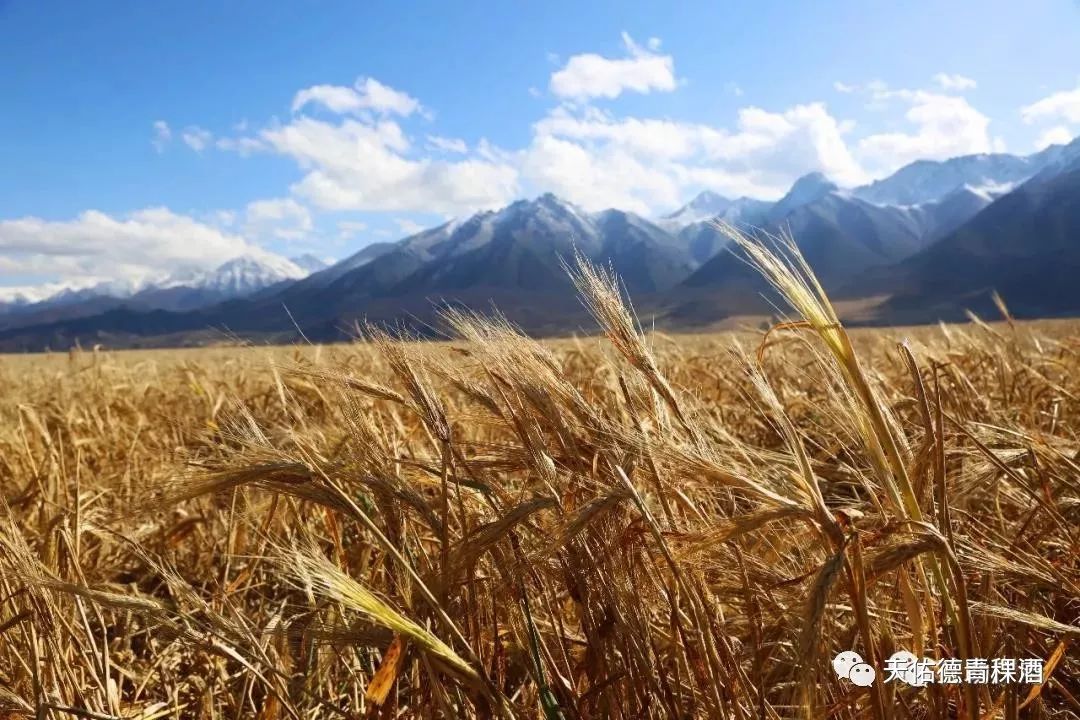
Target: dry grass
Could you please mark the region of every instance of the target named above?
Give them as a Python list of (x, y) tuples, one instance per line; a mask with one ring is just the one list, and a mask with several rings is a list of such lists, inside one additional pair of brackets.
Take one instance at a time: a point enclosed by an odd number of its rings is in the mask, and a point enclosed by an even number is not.
[[(1072, 322), (983, 325), (846, 333), (796, 261), (779, 253), (756, 258), (805, 319), (767, 335), (643, 336), (604, 274), (579, 267), (577, 280), (608, 337), (537, 344), (499, 322), (458, 315), (448, 318), (459, 341), (421, 346), (374, 333), (369, 342), (331, 348), (60, 355), (0, 359), (0, 717), (163, 718), (501, 717), (592, 718), (1080, 718), (1080, 327)], [(930, 657), (1040, 657), (1052, 672), (1043, 686), (855, 686), (834, 676), (828, 660), (850, 648), (877, 662), (901, 647)]]

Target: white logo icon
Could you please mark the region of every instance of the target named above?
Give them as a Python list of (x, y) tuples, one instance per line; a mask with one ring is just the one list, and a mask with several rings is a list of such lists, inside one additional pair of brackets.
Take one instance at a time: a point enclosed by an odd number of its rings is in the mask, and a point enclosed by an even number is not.
[(845, 651), (836, 655), (832, 663), (833, 668), (839, 678), (849, 678), (850, 671), (854, 665), (863, 663), (862, 657), (857, 653), (853, 651)]
[(874, 684), (876, 673), (874, 669), (871, 665), (864, 663), (858, 663), (850, 668), (849, 677), (850, 681), (855, 685), (862, 687), (868, 687)]
[(862, 657), (854, 651), (844, 651), (835, 656), (832, 665), (838, 677), (850, 680), (854, 684), (861, 687), (869, 687), (875, 682), (876, 672), (873, 667), (863, 661)]

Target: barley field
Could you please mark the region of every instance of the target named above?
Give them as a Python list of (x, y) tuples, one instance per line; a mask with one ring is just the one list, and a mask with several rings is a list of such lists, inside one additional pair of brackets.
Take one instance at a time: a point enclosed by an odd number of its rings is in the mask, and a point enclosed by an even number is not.
[[(599, 324), (596, 336), (550, 341), (528, 340), (499, 320), (451, 314), (452, 340), (421, 344), (371, 329), (363, 341), (345, 346), (129, 352), (98, 350), (0, 359), (0, 717), (7, 718), (926, 718), (1080, 718), (1080, 324), (1067, 321), (1020, 323), (1003, 316), (961, 325), (847, 332), (789, 247), (752, 254), (790, 304), (790, 321), (763, 332), (685, 336), (642, 333), (607, 273), (580, 265), (575, 280)], [(1035, 657), (1043, 663), (1043, 681), (908, 685), (881, 677), (885, 659), (900, 649), (934, 660)], [(836, 676), (831, 659), (852, 649), (880, 674), (868, 688)]]

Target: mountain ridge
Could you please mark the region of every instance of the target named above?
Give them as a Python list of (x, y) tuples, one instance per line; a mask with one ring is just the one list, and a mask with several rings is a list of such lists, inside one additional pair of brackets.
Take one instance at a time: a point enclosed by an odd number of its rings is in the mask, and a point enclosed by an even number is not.
[[(218, 280), (178, 278), (168, 287), (141, 290), (123, 301), (84, 298), (75, 317), (54, 314), (38, 325), (13, 327), (0, 316), (0, 348), (31, 349), (88, 339), (116, 344), (205, 341), (209, 328), (224, 328), (243, 337), (281, 341), (296, 338), (295, 321), (312, 340), (337, 340), (358, 321), (409, 322), (426, 333), (437, 320), (439, 304), (501, 310), (528, 331), (548, 333), (587, 326), (588, 320), (565, 274), (565, 264), (577, 255), (614, 269), (641, 310), (674, 327), (707, 323), (742, 313), (772, 314), (773, 308), (758, 296), (768, 289), (729, 248), (715, 221), (793, 237), (830, 293), (841, 299), (892, 293), (873, 310), (877, 318), (933, 319), (935, 311), (957, 316), (957, 304), (976, 296), (989, 281), (970, 276), (952, 297), (939, 269), (967, 262), (999, 286), (1014, 257), (1008, 247), (1023, 243), (1025, 231), (1051, 232), (1055, 226), (1047, 218), (1074, 228), (1068, 209), (1080, 194), (1080, 177), (1072, 177), (1080, 158), (1080, 139), (1026, 157), (989, 155), (912, 163), (888, 178), (858, 188), (842, 189), (819, 172), (804, 175), (776, 203), (702, 192), (682, 207), (655, 220), (617, 209), (590, 213), (549, 193), (447, 222), (394, 242), (369, 245), (338, 262), (312, 271), (282, 257), (271, 282), (243, 260), (221, 269)], [(1065, 282), (1049, 283), (1064, 299), (1056, 304), (1039, 301), (1037, 288), (1002, 285), (1017, 294), (1019, 311), (1080, 311)], [(1073, 265), (1067, 238), (1054, 236), (1040, 245), (1057, 265), (1024, 256), (1052, 278)], [(886, 194), (916, 203), (880, 204)], [(222, 295), (209, 301), (195, 290)], [(979, 254), (1001, 260), (979, 261)], [(937, 247), (955, 247), (951, 255)]]

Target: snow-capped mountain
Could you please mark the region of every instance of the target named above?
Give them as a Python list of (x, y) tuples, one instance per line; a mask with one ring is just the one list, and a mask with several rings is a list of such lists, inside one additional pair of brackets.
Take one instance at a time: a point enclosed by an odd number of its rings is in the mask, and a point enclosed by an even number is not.
[(145, 279), (140, 280), (128, 279), (106, 280), (88, 278), (64, 282), (46, 283), (42, 285), (0, 288), (0, 315), (31, 312), (44, 307), (56, 307), (75, 304), (102, 297), (122, 299), (130, 297), (149, 286)]
[(211, 270), (188, 269), (176, 272), (158, 282), (150, 284), (129, 299), (130, 304), (137, 307), (178, 311), (195, 309), (231, 299), (246, 297), (268, 289), (283, 286), (306, 277), (309, 273), (290, 260), (272, 253), (261, 251), (247, 254), (230, 260)]
[[(645, 226), (667, 239), (668, 235), (645, 220), (617, 210), (621, 219), (606, 213), (592, 214), (548, 192), (534, 200), (519, 200), (500, 210), (481, 212), (461, 222), (451, 223), (405, 240), (397, 251), (416, 259), (425, 266), (403, 280), (402, 290), (432, 292), (452, 292), (474, 284), (497, 288), (516, 286), (531, 289), (564, 288), (567, 281), (559, 259), (572, 257), (575, 252), (590, 257), (614, 257), (613, 244), (630, 237), (649, 242), (656, 241), (657, 235), (646, 230)], [(389, 255), (371, 266), (384, 263)]]
[(4, 287), (0, 289), (0, 313), (10, 312), (21, 308), (41, 302), (67, 289), (64, 285), (53, 283), (44, 285), (34, 286)]
[(740, 228), (751, 229), (764, 225), (773, 203), (746, 197), (742, 197), (732, 200), (706, 189), (681, 208), (659, 219), (655, 224), (677, 235), (689, 252), (694, 263), (699, 265), (711, 259), (727, 245), (729, 238), (714, 225), (718, 221)]
[(22, 325), (51, 320), (76, 318), (123, 306), (144, 310), (160, 310), (183, 311), (198, 309), (221, 301), (244, 297), (306, 277), (310, 273), (294, 262), (269, 252), (257, 250), (226, 262), (211, 270), (188, 268), (154, 279), (87, 280), (25, 288), (13, 288), (0, 294), (0, 316), (4, 316), (3, 326)]
[(861, 199), (880, 205), (915, 205), (936, 200), (964, 186), (977, 189), (986, 188), (1010, 187), (1026, 179), (1037, 172), (1039, 168), (1032, 159), (1003, 154), (962, 156), (945, 161), (917, 161), (902, 168), (891, 176), (854, 190), (853, 194)]
[(152, 284), (146, 291), (160, 290), (181, 287), (203, 290), (234, 297), (246, 295), (287, 280), (296, 280), (306, 277), (309, 273), (290, 260), (270, 253), (260, 253), (241, 256), (228, 261), (210, 271), (187, 270), (172, 274), (159, 283)]
[(704, 190), (695, 197), (687, 204), (675, 211), (662, 217), (659, 224), (665, 227), (678, 229), (694, 223), (709, 220), (725, 212), (731, 205), (733, 201), (710, 190)]
[(660, 218), (657, 224), (668, 230), (677, 231), (696, 224), (720, 220), (736, 226), (744, 225), (755, 226), (760, 225), (772, 203), (747, 197), (742, 197), (732, 200), (706, 189), (688, 203), (674, 212)]
[[(396, 309), (400, 302), (414, 303), (418, 314), (432, 311), (428, 298), (502, 298), (504, 305), (539, 294), (558, 297), (560, 302), (578, 307), (562, 263), (578, 253), (614, 268), (632, 291), (648, 292), (671, 287), (695, 267), (680, 239), (642, 217), (618, 210), (590, 213), (551, 194), (545, 194), (535, 199), (517, 201), (497, 211), (485, 211), (417, 233), (377, 252), (366, 250), (291, 286), (274, 299), (277, 307), (286, 304), (299, 322), (312, 323), (330, 313), (345, 313), (364, 303), (379, 303)], [(533, 310), (542, 314), (543, 304)]]
[(1029, 156), (1019, 156), (1001, 153), (968, 155), (942, 161), (920, 160), (903, 167), (891, 176), (851, 190), (855, 197), (880, 205), (914, 205), (938, 201), (965, 186), (976, 192), (985, 194), (992, 199), (1000, 197), (1041, 172), (1062, 167), (1080, 156), (1080, 137), (1067, 145), (1053, 145)]
[(774, 204), (768, 211), (767, 218), (768, 223), (777, 223), (782, 221), (794, 211), (801, 207), (808, 205), (838, 191), (839, 187), (820, 172), (812, 172), (801, 177), (796, 180), (786, 195)]
[(549, 193), (535, 199), (518, 201), (497, 211), (485, 211), (417, 233), (385, 247), (369, 246), (323, 271), (282, 288), (204, 310), (191, 324), (228, 326), (233, 332), (288, 332), (298, 325), (313, 338), (337, 337), (360, 321), (379, 323), (407, 316), (409, 323), (438, 324), (438, 308), (450, 303), (479, 308), (494, 304), (533, 327), (557, 328), (562, 322), (584, 323), (588, 316), (574, 292), (563, 263), (578, 254), (613, 268), (632, 293), (651, 293), (669, 289), (696, 267), (679, 238), (641, 217), (618, 210), (590, 213)]
[[(991, 287), (1008, 290), (1025, 313), (1073, 312), (1080, 304), (1074, 281), (1080, 266), (1071, 253), (1078, 226), (1073, 200), (1080, 185), (1080, 139), (1024, 157), (996, 154), (912, 163), (889, 177), (859, 188), (841, 189), (821, 173), (806, 174), (776, 203), (703, 192), (673, 213), (653, 221), (616, 209), (592, 213), (550, 194), (448, 222), (391, 243), (369, 245), (341, 261), (309, 274), (318, 264), (308, 257), (291, 260), (258, 251), (209, 270), (190, 269), (149, 283), (110, 287), (91, 280), (62, 288), (21, 288), (0, 292), (0, 346), (19, 349), (53, 347), (98, 334), (110, 341), (227, 327), (236, 332), (281, 339), (300, 326), (312, 339), (339, 339), (360, 321), (398, 323), (426, 332), (439, 320), (436, 305), (447, 303), (484, 311), (494, 306), (532, 333), (561, 332), (588, 322), (567, 279), (563, 262), (577, 254), (615, 270), (633, 296), (646, 298), (642, 305), (676, 323), (713, 322), (724, 315), (773, 311), (760, 297), (764, 284), (735, 254), (724, 251), (728, 239), (711, 224), (713, 218), (774, 233), (789, 232), (826, 288), (841, 299), (865, 299), (895, 292), (913, 292), (903, 308), (890, 304), (888, 312), (912, 311), (906, 319), (920, 319), (918, 303), (937, 292), (942, 307), (959, 308), (968, 296)], [(964, 294), (954, 297), (940, 274), (965, 266)], [(147, 316), (152, 309), (177, 311), (165, 317)], [(35, 309), (52, 302), (49, 312), (35, 314)]]
[[(891, 319), (904, 322), (963, 317), (965, 308), (980, 314), (995, 312), (992, 292), (998, 292), (1017, 317), (1048, 317), (1080, 314), (1080, 243), (1080, 202), (1080, 151), (1072, 157), (1055, 158), (1056, 167), (1047, 169), (993, 203), (938, 242), (900, 264), (864, 278), (864, 282), (895, 292), (882, 309)], [(1074, 142), (1069, 148), (1080, 150), (1080, 144)]]
[(8, 288), (0, 301), (0, 329), (4, 329), (55, 321), (89, 316), (112, 309), (124, 303), (146, 286), (145, 280), (102, 280), (94, 278), (84, 278), (61, 283), (52, 283), (24, 288)]

